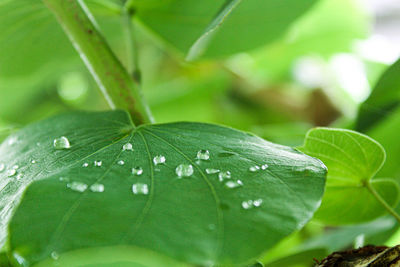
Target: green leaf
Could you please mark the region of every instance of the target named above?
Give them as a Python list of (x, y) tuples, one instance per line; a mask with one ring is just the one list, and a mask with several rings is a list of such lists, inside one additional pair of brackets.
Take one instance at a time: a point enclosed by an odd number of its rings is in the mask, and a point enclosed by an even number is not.
[[(138, 247), (156, 252), (181, 261), (197, 264), (224, 263), (242, 263), (250, 261), (288, 234), (301, 227), (310, 219), (319, 205), (323, 193), (326, 170), (321, 162), (291, 148), (273, 144), (255, 136), (229, 128), (209, 124), (195, 123), (175, 123), (132, 127), (129, 117), (125, 112), (76, 113), (59, 116), (31, 125), (8, 138), (0, 147), (0, 162), (4, 162), (8, 168), (0, 175), (0, 200), (3, 205), (0, 211), (0, 243), (4, 243), (7, 225), (9, 225), (9, 246), (14, 256), (34, 264), (49, 257), (53, 251), (61, 255), (69, 251), (103, 246), (112, 247), (121, 245)], [(181, 164), (190, 164), (193, 169), (193, 176), (178, 178), (176, 168)], [(63, 136), (67, 138), (71, 147), (63, 150), (55, 150), (52, 141)], [(220, 182), (218, 173), (208, 174), (206, 168), (219, 169), (221, 174), (230, 170), (231, 178), (221, 175), (224, 180)], [(210, 160), (196, 160), (197, 151), (208, 149)], [(166, 163), (157, 165), (153, 164), (154, 156), (165, 155)], [(267, 169), (250, 172), (249, 167), (268, 164)], [(144, 172), (140, 175), (132, 174), (133, 167), (141, 167)], [(141, 187), (143, 194), (133, 194), (138, 190), (137, 183), (148, 185)], [(124, 150), (122, 146), (131, 142), (133, 150)], [(228, 188), (240, 179), (238, 188)], [(94, 166), (94, 161), (101, 162), (101, 166)], [(253, 206), (249, 200), (257, 200)]]
[(368, 98), (360, 107), (360, 108), (356, 124), (356, 130), (364, 132), (371, 128), (380, 121), (383, 120), (392, 114), (395, 109), (400, 106), (400, 59), (388, 68), (378, 81), (371, 94)]
[(399, 187), (395, 181), (391, 179), (376, 178), (372, 179), (382, 166), (385, 160), (385, 151), (381, 145), (369, 137), (353, 131), (340, 129), (320, 128), (316, 128), (309, 131), (306, 137), (304, 146), (300, 150), (307, 154), (320, 159), (325, 163), (328, 168), (328, 172), (326, 190), (320, 209), (316, 212), (315, 217), (325, 223), (334, 225), (354, 223), (359, 223), (371, 220), (385, 214), (386, 212), (367, 187), (368, 182), (375, 189), (390, 206), (396, 206), (399, 196)]
[(12, 266), (8, 259), (7, 254), (4, 252), (0, 252), (0, 266), (3, 267), (10, 267)]
[[(256, 48), (274, 40), (282, 35), (292, 22), (309, 9), (317, 1), (293, 0), (288, 0), (284, 2), (277, 0), (251, 0), (243, 1), (234, 8), (238, 1), (206, 0), (201, 1), (181, 0), (172, 0), (149, 4), (148, 1), (140, 0), (135, 2), (134, 7), (141, 22), (179, 50), (186, 54), (199, 38), (210, 29), (214, 29), (217, 24), (219, 29), (206, 45), (207, 49), (201, 50), (204, 57), (226, 56), (235, 53)], [(232, 9), (228, 6), (232, 4)]]

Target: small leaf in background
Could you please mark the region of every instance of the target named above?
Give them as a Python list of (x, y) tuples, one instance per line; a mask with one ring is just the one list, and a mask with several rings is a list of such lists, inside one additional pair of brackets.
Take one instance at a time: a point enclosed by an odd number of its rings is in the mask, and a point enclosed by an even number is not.
[(385, 152), (381, 145), (369, 137), (350, 130), (323, 128), (316, 128), (309, 131), (306, 137), (304, 146), (299, 149), (307, 154), (320, 159), (325, 163), (328, 168), (326, 191), (320, 208), (315, 215), (317, 219), (327, 224), (335, 225), (365, 222), (381, 216), (387, 212), (368, 189), (367, 183), (369, 183), (389, 205), (393, 207), (397, 204), (399, 197), (399, 190), (398, 185), (393, 179), (385, 178), (374, 178), (375, 175), (383, 165), (385, 160)]
[[(300, 16), (312, 7), (316, 0), (309, 1), (301, 0), (291, 0), (283, 2), (278, 0), (249, 0), (239, 3), (235, 9), (230, 11), (230, 15), (223, 22), (220, 26), (217, 33), (207, 45), (207, 49), (204, 52), (204, 57), (217, 57), (230, 55), (239, 52), (256, 48), (274, 40), (282, 35), (287, 28)], [(221, 12), (223, 18), (226, 9), (222, 8), (226, 3), (226, 1), (205, 0), (201, 1), (181, 0), (171, 0), (155, 5), (150, 5), (144, 1), (136, 1), (134, 7), (141, 22), (179, 50), (186, 54), (197, 40), (200, 38), (215, 18), (218, 18)]]
[[(198, 123), (174, 123), (133, 127), (126, 113), (117, 111), (96, 113), (75, 113), (59, 116), (31, 125), (8, 138), (0, 147), (0, 162), (6, 166), (0, 174), (0, 199), (3, 206), (0, 212), (0, 238), (2, 245), (7, 235), (13, 255), (30, 263), (36, 263), (50, 257), (55, 251), (61, 258), (64, 252), (102, 246), (116, 246), (123, 245), (144, 248), (178, 260), (195, 264), (218, 264), (247, 263), (281, 239), (301, 227), (310, 219), (320, 203), (324, 189), (326, 170), (321, 162), (291, 148), (270, 143), (256, 136), (221, 126)], [(68, 140), (69, 146), (55, 147), (53, 141), (61, 139)]]

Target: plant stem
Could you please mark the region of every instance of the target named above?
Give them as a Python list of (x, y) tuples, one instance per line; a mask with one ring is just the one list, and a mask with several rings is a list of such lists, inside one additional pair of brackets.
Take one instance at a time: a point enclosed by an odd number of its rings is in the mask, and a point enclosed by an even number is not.
[(400, 223), (400, 215), (387, 203), (375, 189), (372, 185), (370, 181), (369, 180), (365, 182), (365, 185), (370, 192), (385, 209)]
[(68, 36), (70, 40), (89, 70), (105, 97), (108, 103), (112, 109), (121, 109), (129, 111), (136, 126), (146, 123), (152, 123), (153, 119), (148, 106), (144, 101), (139, 88), (114, 54), (99, 31), (94, 19), (82, 0), (42, 0), (54, 14)]
[(139, 70), (138, 53), (137, 43), (135, 39), (134, 30), (134, 26), (132, 22), (132, 9), (130, 9), (125, 6), (123, 9), (123, 22), (125, 33), (126, 40), (127, 56), (127, 68), (128, 72), (134, 79), (140, 85), (141, 77)]

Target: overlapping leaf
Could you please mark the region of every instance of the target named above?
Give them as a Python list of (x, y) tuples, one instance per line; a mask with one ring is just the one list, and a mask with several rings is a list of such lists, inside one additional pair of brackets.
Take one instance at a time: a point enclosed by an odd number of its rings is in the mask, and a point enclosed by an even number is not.
[[(10, 250), (16, 260), (37, 263), (55, 254), (59, 259), (67, 257), (62, 253), (97, 247), (110, 247), (129, 246), (149, 250), (185, 262), (198, 264), (247, 262), (291, 232), (301, 227), (310, 218), (319, 205), (324, 186), (325, 168), (321, 162), (290, 148), (269, 143), (255, 136), (220, 126), (197, 123), (176, 123), (142, 126), (134, 129), (126, 112), (106, 112), (102, 113), (77, 113), (55, 117), (28, 127), (9, 137), (0, 148), (0, 162), (7, 166), (0, 175), (1, 224), (0, 229), (1, 243), (4, 244), (7, 225)], [(54, 148), (53, 140), (65, 136), (69, 141), (72, 148), (60, 150)], [(181, 164), (192, 167), (194, 173), (186, 177), (178, 177), (176, 168)], [(208, 149), (210, 158), (197, 159), (197, 152)], [(153, 159), (158, 156), (165, 156), (165, 163), (155, 164)], [(142, 173), (132, 174), (132, 168), (142, 169)], [(253, 166), (265, 166), (258, 169)]]

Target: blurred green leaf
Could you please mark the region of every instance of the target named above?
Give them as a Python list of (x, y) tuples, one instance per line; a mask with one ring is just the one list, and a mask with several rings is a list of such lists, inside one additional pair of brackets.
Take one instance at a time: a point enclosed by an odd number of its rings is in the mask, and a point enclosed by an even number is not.
[(0, 252), (0, 266), (3, 267), (12, 267), (11, 263), (9, 262), (7, 254), (4, 252)]
[(316, 248), (318, 249), (312, 249), (301, 251), (274, 261), (270, 262), (267, 263), (266, 266), (271, 267), (281, 267), (283, 266), (288, 267), (307, 267), (312, 266), (314, 262), (315, 263), (313, 259), (317, 259), (325, 257), (327, 255), (327, 251), (325, 249), (321, 248)]
[(364, 101), (360, 107), (356, 124), (356, 130), (363, 132), (367, 131), (377, 123), (391, 115), (395, 109), (399, 107), (400, 101), (400, 60), (399, 60), (388, 68), (378, 81), (371, 94), (366, 101)]
[(305, 153), (322, 160), (328, 168), (328, 173), (326, 191), (320, 209), (316, 212), (315, 217), (325, 223), (335, 225), (354, 223), (359, 223), (371, 220), (380, 216), (386, 213), (386, 211), (369, 190), (367, 184), (368, 183), (376, 190), (389, 205), (393, 207), (398, 203), (399, 195), (399, 186), (393, 179), (372, 179), (382, 166), (385, 160), (385, 151), (381, 145), (367, 136), (349, 130), (322, 128), (316, 128), (309, 131), (306, 137), (304, 146), (299, 149)]
[[(230, 15), (223, 20), (223, 24), (220, 24), (218, 31), (207, 44), (207, 48), (204, 52), (205, 57), (225, 56), (242, 51), (256, 48), (274, 40), (282, 35), (289, 25), (310, 8), (317, 0), (308, 1), (302, 0), (288, 0), (284, 2), (277, 0), (248, 0), (242, 2), (233, 10), (229, 11)], [(223, 7), (227, 2), (223, 0), (205, 0), (201, 1), (181, 0), (171, 0), (160, 2), (156, 4), (150, 4), (146, 1), (140, 0), (134, 2), (134, 7), (141, 22), (147, 27), (159, 35), (179, 50), (186, 54), (197, 40), (206, 32), (209, 26), (212, 27), (214, 18), (218, 18), (227, 11)]]
[[(273, 144), (253, 135), (217, 125), (194, 123), (177, 123), (141, 126), (133, 129), (126, 112), (76, 113), (59, 116), (31, 125), (8, 138), (0, 147), (0, 162), (4, 162), (7, 167), (0, 175), (0, 200), (3, 205), (0, 211), (0, 240), (4, 241), (10, 216), (14, 213), (9, 226), (10, 249), (16, 258), (29, 263), (35, 263), (49, 257), (54, 252), (60, 255), (70, 250), (102, 246), (132, 245), (151, 250), (182, 261), (198, 264), (225, 263), (246, 263), (287, 235), (303, 226), (312, 216), (319, 204), (323, 192), (326, 169), (321, 162), (291, 148)], [(62, 136), (68, 137), (71, 148), (63, 150), (53, 148), (53, 140)], [(188, 177), (179, 177), (176, 167), (183, 163), (193, 174)], [(195, 161), (199, 150), (209, 149), (210, 160)], [(157, 155), (165, 156), (166, 164), (153, 164)], [(141, 167), (143, 174), (138, 175), (132, 174), (132, 167)], [(123, 146), (128, 143), (132, 144), (133, 150), (123, 150)], [(206, 168), (219, 169), (218, 173), (207, 173)], [(101, 162), (101, 166), (93, 166), (94, 161)], [(249, 167), (262, 166), (252, 172)], [(251, 242), (251, 247), (242, 245)]]

